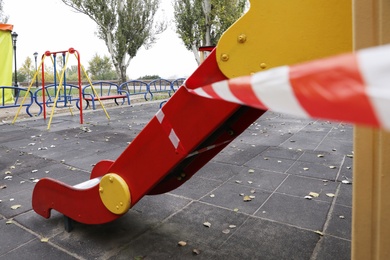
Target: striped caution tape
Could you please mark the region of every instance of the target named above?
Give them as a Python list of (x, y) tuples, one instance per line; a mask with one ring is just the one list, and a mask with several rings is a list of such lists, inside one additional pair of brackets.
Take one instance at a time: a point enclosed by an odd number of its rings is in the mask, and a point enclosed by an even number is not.
[(196, 89), (187, 90), (199, 96), (227, 101), (262, 109), (305, 117), (310, 117), (378, 127), (390, 130), (390, 45), (360, 50), (351, 54), (346, 54), (290, 66), (279, 67), (251, 75), (219, 82)]

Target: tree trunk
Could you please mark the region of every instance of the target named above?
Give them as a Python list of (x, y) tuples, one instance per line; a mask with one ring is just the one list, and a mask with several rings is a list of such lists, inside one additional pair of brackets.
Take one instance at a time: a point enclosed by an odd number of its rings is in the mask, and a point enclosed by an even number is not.
[(205, 23), (206, 29), (204, 43), (205, 46), (210, 46), (211, 44), (211, 24), (210, 20), (211, 6), (210, 0), (204, 0), (203, 5), (203, 9), (205, 16)]
[(200, 63), (200, 58), (199, 51), (194, 43), (192, 46), (192, 51), (194, 55), (196, 61), (199, 67)]

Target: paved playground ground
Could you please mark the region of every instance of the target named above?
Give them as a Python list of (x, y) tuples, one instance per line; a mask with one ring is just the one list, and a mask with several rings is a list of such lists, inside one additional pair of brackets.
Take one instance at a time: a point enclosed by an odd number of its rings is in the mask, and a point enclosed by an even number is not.
[[(72, 185), (86, 181), (93, 166), (102, 159), (115, 160), (155, 114), (159, 108), (159, 102), (137, 103), (133, 106), (121, 106), (107, 109), (112, 120), (108, 120), (102, 110), (86, 111), (84, 115), (85, 124), (81, 127), (77, 111), (73, 117), (67, 112), (55, 115), (50, 130), (46, 130), (48, 124), (41, 118), (21, 118), (12, 126), (8, 117), (1, 117), (0, 130), (0, 259), (209, 259), (350, 259), (352, 176), (352, 126), (346, 124), (296, 118), (278, 113), (268, 112), (251, 125), (248, 129), (181, 187), (166, 194), (145, 197), (124, 216), (111, 223), (100, 225), (86, 225), (75, 223), (74, 230), (70, 233), (64, 230), (64, 217), (53, 210), (51, 219), (44, 219), (32, 210), (31, 201), (32, 191), (37, 180), (44, 177), (51, 177)], [(135, 163), (129, 157), (129, 167)]]

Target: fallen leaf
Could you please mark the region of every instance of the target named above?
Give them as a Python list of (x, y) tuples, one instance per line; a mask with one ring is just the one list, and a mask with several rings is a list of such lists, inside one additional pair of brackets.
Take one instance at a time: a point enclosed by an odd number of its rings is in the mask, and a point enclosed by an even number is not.
[(235, 182), (239, 184), (243, 182), (242, 181), (236, 180)]
[(222, 232), (222, 233), (227, 234), (231, 233), (230, 232), (230, 230), (228, 229), (224, 229)]
[(211, 223), (209, 222), (204, 222), (203, 224), (204, 226), (209, 228), (210, 226), (211, 228)]
[(43, 243), (47, 243), (49, 240), (49, 238), (44, 237), (42, 238), (41, 239), (42, 244)]
[(6, 175), (11, 174), (11, 171), (6, 171), (5, 173)]
[(325, 235), (323, 233), (323, 232), (317, 230), (316, 232), (315, 230), (315, 233), (321, 236)]
[(309, 170), (309, 168), (303, 168), (304, 172), (305, 171)]
[(332, 198), (335, 197), (335, 194), (331, 193), (328, 193), (325, 195)]
[(248, 172), (249, 173), (253, 173), (256, 172), (252, 169), (249, 169)]
[(308, 195), (303, 198), (310, 200), (312, 199), (312, 197)]
[(351, 184), (351, 182), (347, 180), (342, 180), (342, 183), (345, 184)]
[(338, 217), (341, 219), (345, 219), (345, 216), (341, 215)]
[(0, 189), (4, 189), (7, 188), (7, 185), (2, 185), (1, 184)]
[(21, 205), (17, 204), (19, 205), (14, 205), (10, 207), (12, 208), (10, 209), (15, 210), (21, 207)]
[(250, 195), (249, 198), (254, 199), (256, 197), (254, 195)]
[(7, 225), (12, 224), (13, 224), (13, 221), (12, 220), (8, 220), (6, 223)]
[(314, 197), (319, 197), (319, 193), (314, 192), (310, 192), (309, 195), (309, 196)]
[(252, 181), (248, 181), (248, 184), (252, 184), (254, 182)]
[(183, 247), (187, 245), (187, 242), (183, 241), (179, 241), (178, 244), (178, 245)]
[(323, 158), (325, 156), (322, 154), (318, 154), (317, 157), (319, 158)]
[(252, 200), (250, 197), (251, 196), (244, 196), (243, 200), (246, 202), (248, 202)]
[(353, 155), (352, 154), (348, 154), (347, 157), (349, 158), (353, 158)]
[(229, 228), (234, 229), (232, 228), (236, 228), (236, 225), (229, 225)]
[(336, 169), (338, 167), (334, 166), (329, 166), (330, 169)]
[(213, 194), (211, 194), (210, 197), (213, 198), (216, 196)]
[(251, 190), (250, 193), (254, 194), (255, 192), (256, 194), (256, 190)]
[(200, 254), (200, 250), (197, 249), (193, 249), (192, 253), (193, 251), (193, 254), (198, 255)]
[(5, 180), (10, 179), (8, 180), (12, 179), (12, 176), (8, 176), (4, 177)]
[(234, 208), (234, 212), (238, 212), (240, 210), (238, 208)]

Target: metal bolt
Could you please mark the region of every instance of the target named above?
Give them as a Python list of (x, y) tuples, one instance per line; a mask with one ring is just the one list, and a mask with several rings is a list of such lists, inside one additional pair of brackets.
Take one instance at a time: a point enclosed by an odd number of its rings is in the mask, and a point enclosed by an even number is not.
[(221, 55), (221, 60), (225, 62), (227, 62), (229, 59), (229, 55), (224, 53), (224, 54)]
[(242, 44), (246, 42), (247, 38), (248, 37), (244, 34), (242, 34), (238, 36), (237, 41)]
[(100, 193), (103, 193), (104, 191), (103, 187), (100, 187), (99, 190)]
[(186, 177), (186, 174), (185, 173), (181, 173), (181, 177), (184, 178)]
[(228, 130), (227, 134), (228, 133), (231, 137), (232, 136), (234, 135), (234, 131), (232, 130)]
[(114, 181), (113, 177), (110, 176), (109, 179), (109, 180), (112, 184)]
[(267, 64), (265, 63), (261, 63), (260, 66), (261, 69), (263, 69), (267, 68)]

